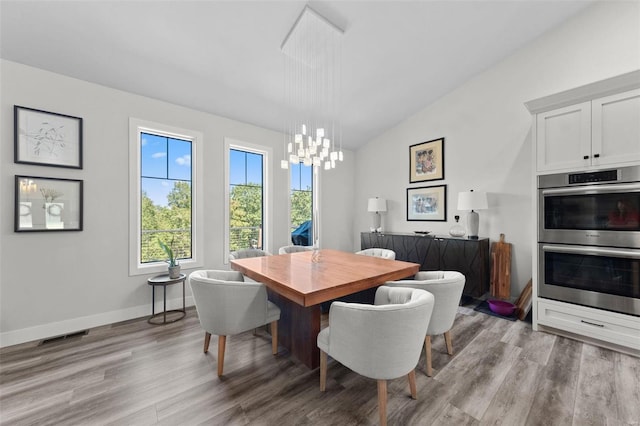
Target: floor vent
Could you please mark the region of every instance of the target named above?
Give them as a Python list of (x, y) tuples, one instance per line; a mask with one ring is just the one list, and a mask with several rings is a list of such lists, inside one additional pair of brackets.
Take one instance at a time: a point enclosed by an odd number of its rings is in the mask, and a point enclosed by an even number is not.
[(47, 344), (61, 341), (78, 337), (81, 337), (88, 334), (88, 330), (82, 330), (84, 331), (79, 331), (77, 332), (64, 335), (50, 338), (42, 340), (38, 346)]

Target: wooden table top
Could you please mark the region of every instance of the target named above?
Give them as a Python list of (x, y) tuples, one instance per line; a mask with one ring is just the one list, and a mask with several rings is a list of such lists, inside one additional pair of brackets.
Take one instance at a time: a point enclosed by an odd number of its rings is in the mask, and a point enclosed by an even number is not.
[(281, 295), (303, 306), (311, 306), (376, 286), (385, 282), (413, 276), (420, 269), (418, 264), (408, 262), (391, 260), (327, 249), (313, 251), (231, 260), (231, 268), (249, 277), (264, 284)]

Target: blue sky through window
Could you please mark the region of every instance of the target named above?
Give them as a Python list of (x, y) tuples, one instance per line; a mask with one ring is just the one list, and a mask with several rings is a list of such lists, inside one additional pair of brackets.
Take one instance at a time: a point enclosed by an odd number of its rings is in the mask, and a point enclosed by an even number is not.
[(291, 190), (312, 190), (312, 166), (306, 166), (301, 163), (296, 164), (290, 164), (291, 170)]
[(182, 181), (191, 182), (192, 169), (191, 164), (191, 142), (183, 140), (145, 133), (141, 133), (141, 188), (157, 206), (167, 206), (167, 197), (173, 187), (175, 181)]
[(263, 159), (261, 154), (254, 153), (231, 149), (230, 152), (230, 185), (243, 185), (254, 184), (262, 186), (263, 172)]

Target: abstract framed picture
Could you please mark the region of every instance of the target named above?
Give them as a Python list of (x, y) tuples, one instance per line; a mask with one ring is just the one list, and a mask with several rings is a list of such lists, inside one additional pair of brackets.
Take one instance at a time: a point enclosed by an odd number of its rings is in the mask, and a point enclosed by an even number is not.
[(413, 145), (410, 146), (410, 183), (438, 180), (444, 179), (444, 138), (434, 140)]
[(81, 231), (83, 227), (83, 180), (77, 180), (15, 175), (15, 213), (14, 232), (61, 231)]
[(81, 118), (14, 105), (14, 162), (19, 163), (69, 168), (82, 169), (82, 130), (83, 122)]
[(407, 188), (407, 221), (446, 221), (446, 190), (447, 185), (438, 185), (429, 187)]

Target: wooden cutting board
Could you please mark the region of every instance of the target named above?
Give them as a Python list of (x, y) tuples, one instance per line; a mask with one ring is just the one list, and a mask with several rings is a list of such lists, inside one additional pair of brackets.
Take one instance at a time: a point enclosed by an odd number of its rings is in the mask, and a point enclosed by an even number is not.
[(504, 234), (500, 234), (500, 240), (492, 244), (491, 249), (491, 269), (490, 290), (491, 296), (499, 299), (508, 300), (510, 297), (510, 281), (511, 259), (511, 244), (505, 242), (505, 238)]
[(530, 279), (523, 290), (515, 303), (518, 309), (518, 319), (522, 321), (526, 317), (528, 313), (531, 308), (532, 300), (532, 279)]

